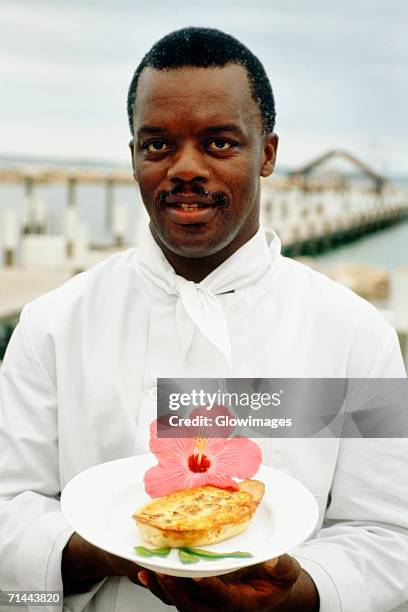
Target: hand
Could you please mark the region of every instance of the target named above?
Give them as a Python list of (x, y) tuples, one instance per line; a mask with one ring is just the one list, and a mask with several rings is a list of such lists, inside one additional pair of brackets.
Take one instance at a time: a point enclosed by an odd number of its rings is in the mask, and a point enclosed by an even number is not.
[(125, 576), (134, 583), (143, 586), (138, 578), (138, 573), (141, 568), (136, 563), (108, 553), (89, 543), (76, 533), (74, 533), (63, 550), (61, 567), (64, 593), (65, 596), (76, 593), (84, 592), (88, 590), (98, 581), (108, 576)]
[(319, 597), (313, 581), (300, 567), (297, 561), (288, 555), (284, 555), (278, 558), (231, 573), (215, 577), (199, 579), (176, 578), (155, 573), (145, 570), (139, 571), (139, 580), (165, 603), (175, 605), (180, 612), (212, 612), (218, 610), (233, 612), (260, 612), (264, 611), (289, 612), (317, 612), (319, 608)]

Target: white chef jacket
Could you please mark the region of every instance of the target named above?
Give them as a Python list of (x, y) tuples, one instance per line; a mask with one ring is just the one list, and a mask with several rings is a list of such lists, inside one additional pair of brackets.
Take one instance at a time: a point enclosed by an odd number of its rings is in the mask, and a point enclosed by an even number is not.
[[(0, 588), (62, 590), (60, 567), (62, 550), (73, 531), (60, 511), (59, 494), (69, 480), (82, 470), (105, 461), (148, 452), (148, 425), (156, 416), (156, 377), (216, 378), (221, 377), (263, 378), (296, 377), (404, 377), (405, 372), (395, 333), (373, 307), (342, 286), (295, 261), (281, 256), (277, 236), (267, 233), (274, 262), (257, 281), (218, 297), (226, 317), (231, 345), (232, 367), (228, 365), (222, 353), (196, 328), (188, 352), (180, 362), (182, 342), (176, 327), (176, 297), (141, 274), (138, 249), (131, 249), (106, 260), (25, 307), (8, 348), (1, 374), (0, 445)], [(408, 599), (408, 446), (403, 439), (257, 439), (263, 450), (263, 463), (285, 471), (304, 483), (312, 492), (320, 508), (319, 526), (310, 540), (292, 552), (317, 585), (323, 612), (383, 612)], [(165, 611), (169, 609), (148, 591), (120, 577), (101, 580), (88, 593), (66, 597), (63, 610), (95, 612)], [(252, 257), (263, 256), (259, 241), (267, 240), (262, 229), (246, 245)], [(232, 265), (228, 259), (221, 267)]]

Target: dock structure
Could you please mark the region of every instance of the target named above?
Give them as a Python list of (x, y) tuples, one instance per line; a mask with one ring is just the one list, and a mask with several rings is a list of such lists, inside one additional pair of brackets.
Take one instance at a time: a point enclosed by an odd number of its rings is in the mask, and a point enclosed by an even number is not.
[[(123, 203), (116, 201), (115, 194), (116, 187), (136, 185), (130, 169), (113, 169), (68, 167), (20, 166), (0, 168), (0, 185), (17, 185), (23, 188), (23, 205), (22, 218), (17, 221), (17, 214), (10, 209), (0, 214), (0, 246), (3, 250), (3, 265), (10, 267), (20, 264), (29, 265), (31, 261), (35, 264), (49, 262), (58, 266), (71, 262), (73, 267), (85, 267), (83, 263), (77, 265), (78, 253), (88, 249), (88, 229), (80, 220), (78, 210), (78, 188), (84, 185), (103, 186), (105, 195), (101, 207), (106, 233), (111, 239), (111, 245), (103, 245), (122, 247), (126, 242), (127, 223)], [(36, 188), (50, 185), (66, 185), (66, 202), (62, 221), (63, 231), (59, 238), (47, 231), (45, 203), (36, 197)], [(52, 203), (48, 208), (48, 213), (52, 212)], [(38, 253), (40, 260), (35, 260)]]
[[(395, 188), (386, 179), (350, 153), (338, 149), (329, 151), (286, 175), (278, 175), (262, 181), (261, 200), (261, 218), (265, 226), (272, 227), (280, 236), (284, 254), (290, 256), (312, 255), (321, 253), (408, 218), (408, 193)], [(99, 185), (104, 187), (105, 194), (103, 204), (104, 226), (112, 241), (111, 246), (123, 247), (126, 242), (127, 223), (121, 202), (115, 202), (115, 188), (119, 186), (136, 186), (130, 169), (115, 169), (68, 167), (21, 166), (0, 169), (0, 184), (16, 184), (23, 186), (24, 202), (23, 220), (18, 232), (15, 220), (6, 215), (2, 222), (5, 237), (0, 235), (3, 251), (3, 264), (10, 267), (19, 263), (43, 263), (47, 261), (60, 265), (70, 261), (77, 268), (87, 264), (77, 259), (86, 260), (86, 251), (96, 245), (89, 244), (87, 229), (78, 217), (78, 187), (82, 185)], [(63, 184), (67, 187), (63, 237), (37, 238), (46, 234), (45, 212), (34, 196), (37, 186)], [(327, 162), (338, 159), (347, 161), (353, 168), (354, 178), (339, 172), (321, 172)], [(19, 250), (20, 234), (24, 248)], [(356, 170), (359, 174), (359, 180), (355, 182)]]
[(262, 191), (261, 202), (261, 216), (263, 224), (274, 229), (281, 238), (283, 253), (288, 256), (317, 255), (353, 241), (363, 236), (380, 230), (408, 219), (408, 194), (396, 191), (387, 187), (379, 194), (369, 189), (364, 190), (351, 188), (347, 190), (327, 187), (323, 189), (316, 184), (314, 191), (305, 191), (297, 186), (278, 189), (265, 186)]
[[(292, 171), (276, 185), (270, 180), (263, 183), (261, 202), (262, 223), (275, 229), (281, 238), (283, 253), (288, 256), (316, 255), (355, 240), (365, 235), (385, 228), (408, 218), (408, 193), (392, 186), (387, 179), (374, 171), (366, 164), (349, 153), (338, 149), (329, 151), (301, 167)], [(353, 167), (353, 178), (338, 172), (318, 172), (325, 164), (334, 159), (346, 160)]]
[(126, 170), (80, 169), (53, 167), (46, 168), (24, 167), (0, 168), (0, 183), (19, 184), (24, 186), (24, 192), (28, 208), (26, 212), (26, 227), (22, 230), (32, 234), (37, 230), (35, 221), (34, 192), (36, 186), (51, 184), (65, 184), (67, 191), (67, 208), (74, 208), (77, 203), (77, 186), (86, 184), (101, 185), (105, 186), (106, 223), (109, 228), (113, 217), (114, 191), (115, 186), (134, 184), (134, 179), (131, 173)]
[[(8, 209), (0, 217), (0, 246), (4, 253), (0, 257), (0, 358), (19, 312), (25, 303), (60, 284), (77, 272), (88, 268), (101, 259), (126, 246), (127, 223), (122, 205), (115, 197), (115, 188), (121, 186), (136, 186), (130, 169), (120, 168), (113, 169), (90, 167), (32, 165), (0, 168), (0, 185), (19, 185), (22, 189), (24, 200), (23, 218), (18, 222), (15, 211)], [(283, 254), (290, 257), (316, 255), (408, 218), (408, 193), (397, 188), (363, 162), (345, 151), (331, 150), (286, 175), (277, 175), (261, 181), (261, 219), (264, 226), (273, 228), (281, 238)], [(111, 238), (110, 244), (96, 245), (89, 240), (88, 229), (78, 216), (78, 188), (82, 185), (99, 185), (105, 187), (101, 210), (107, 235)], [(63, 231), (61, 235), (47, 234), (46, 211), (36, 198), (36, 189), (40, 186), (55, 184), (65, 185), (66, 191)], [(353, 166), (353, 175), (323, 171), (326, 163), (336, 159), (345, 160)]]
[[(373, 182), (375, 186), (375, 191), (379, 194), (382, 192), (387, 182), (386, 178), (373, 170), (370, 166), (350, 153), (346, 151), (338, 149), (332, 149), (305, 164), (297, 169), (293, 170), (289, 173), (289, 176), (294, 177), (303, 178), (303, 184), (305, 189), (307, 189), (308, 183), (308, 179), (312, 174), (314, 170), (328, 161), (336, 158), (345, 160), (357, 168)], [(336, 180), (340, 180), (338, 176)]]
[[(276, 176), (262, 181), (261, 210), (263, 224), (275, 228), (281, 238), (285, 254), (292, 256), (320, 253), (407, 218), (408, 210), (408, 194), (397, 190), (388, 183), (386, 179), (350, 153), (339, 150), (331, 150), (285, 176)], [(104, 187), (105, 195), (103, 204), (104, 226), (116, 246), (122, 246), (125, 242), (126, 223), (119, 202), (115, 202), (115, 187), (126, 185), (136, 185), (130, 169), (116, 169), (110, 170), (94, 168), (32, 167), (0, 168), (0, 184), (17, 184), (23, 186), (25, 208), (21, 231), (23, 235), (43, 235), (45, 231), (44, 211), (39, 210), (35, 197), (36, 186), (56, 184), (66, 184), (66, 257), (73, 257), (73, 241), (78, 234), (77, 203), (77, 188), (82, 185), (100, 185)], [(334, 159), (346, 160), (367, 180), (365, 184), (360, 181), (356, 183), (338, 172), (319, 176), (318, 171), (329, 161)], [(3, 244), (4, 254), (3, 259), (9, 266), (16, 262), (17, 256), (11, 252), (16, 241), (13, 237), (14, 229), (10, 227), (8, 244)]]

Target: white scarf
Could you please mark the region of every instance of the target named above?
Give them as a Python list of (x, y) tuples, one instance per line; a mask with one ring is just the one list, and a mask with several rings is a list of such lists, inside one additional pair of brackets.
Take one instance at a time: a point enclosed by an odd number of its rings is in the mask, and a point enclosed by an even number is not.
[(243, 288), (257, 281), (270, 270), (271, 266), (275, 264), (280, 251), (280, 239), (272, 232), (268, 231), (270, 242), (269, 247), (265, 231), (261, 226), (253, 237), (199, 283), (189, 281), (176, 274), (148, 229), (142, 241), (138, 256), (139, 268), (144, 276), (168, 293), (178, 296), (176, 311), (177, 324), (182, 344), (182, 361), (187, 354), (191, 344), (195, 326), (224, 356), (231, 368), (231, 343), (225, 314), (217, 295)]

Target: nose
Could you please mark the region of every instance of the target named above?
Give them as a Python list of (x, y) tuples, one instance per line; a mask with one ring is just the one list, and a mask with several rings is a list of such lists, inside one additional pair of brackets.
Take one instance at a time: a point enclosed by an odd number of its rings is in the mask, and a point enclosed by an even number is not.
[(199, 151), (193, 144), (187, 144), (178, 150), (176, 154), (172, 156), (171, 164), (168, 169), (168, 179), (173, 182), (178, 182), (182, 181), (186, 182), (197, 181), (206, 181), (209, 177), (209, 171), (206, 162), (204, 152)]

